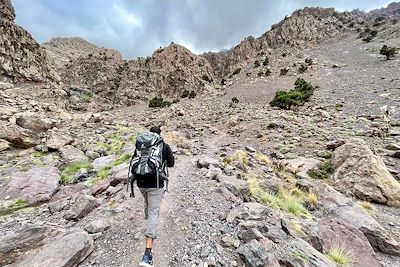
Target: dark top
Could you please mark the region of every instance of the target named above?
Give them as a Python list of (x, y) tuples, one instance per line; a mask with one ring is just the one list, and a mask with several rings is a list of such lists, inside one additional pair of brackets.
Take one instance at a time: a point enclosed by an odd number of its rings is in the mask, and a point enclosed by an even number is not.
[[(137, 186), (143, 188), (157, 188), (157, 178), (156, 174), (151, 174), (149, 175), (135, 175), (136, 180), (137, 182)], [(171, 149), (169, 145), (164, 142), (162, 154), (163, 160), (167, 162), (167, 167), (173, 167), (175, 163), (174, 155), (173, 154)], [(160, 179), (159, 187), (161, 188), (164, 187), (164, 181)]]

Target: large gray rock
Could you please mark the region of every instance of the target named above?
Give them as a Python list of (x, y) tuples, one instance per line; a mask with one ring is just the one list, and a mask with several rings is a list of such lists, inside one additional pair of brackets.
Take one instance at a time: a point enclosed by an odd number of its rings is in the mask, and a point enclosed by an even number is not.
[(248, 201), (250, 198), (250, 190), (246, 181), (238, 179), (223, 175), (220, 175), (220, 178), (219, 178), (222, 183), (222, 185), (226, 188), (237, 197), (238, 197), (243, 200)]
[(94, 247), (93, 241), (92, 237), (85, 232), (74, 232), (60, 237), (56, 239), (52, 242), (47, 244), (37, 253), (35, 255), (26, 257), (26, 259), (14, 266), (23, 267), (73, 267), (77, 266), (93, 251)]
[(392, 206), (400, 207), (400, 184), (391, 174), (386, 167), (381, 158), (373, 154), (370, 149), (362, 139), (351, 139), (335, 150), (332, 160), (335, 171), (332, 178), (337, 189), (345, 194), (355, 196), (360, 199)]
[(58, 150), (63, 147), (72, 143), (73, 139), (70, 137), (65, 136), (55, 132), (52, 132), (49, 137), (46, 143), (46, 146), (50, 149), (54, 150)]
[(129, 163), (123, 163), (121, 164), (116, 166), (112, 168), (112, 169), (109, 176), (110, 185), (113, 186), (115, 186), (127, 180), (129, 165)]
[(9, 183), (8, 184), (7, 194), (8, 194), (13, 198), (19, 198), (24, 200), (31, 204), (42, 202), (50, 200), (59, 187), (59, 183), (60, 177), (58, 169), (55, 167), (36, 167), (31, 169), (26, 172), (18, 172), (12, 175)]
[(87, 159), (86, 155), (80, 150), (70, 145), (68, 145), (59, 149), (59, 153), (60, 152), (62, 157), (66, 164), (67, 163), (73, 163), (80, 162), (88, 160)]
[(106, 166), (111, 164), (112, 163), (117, 160), (117, 156), (115, 155), (111, 155), (109, 156), (105, 156), (98, 158), (95, 159), (91, 164), (93, 170), (96, 171), (97, 171)]
[(22, 254), (29, 250), (34, 249), (42, 245), (46, 242), (46, 238), (52, 238), (60, 233), (62, 229), (54, 227), (43, 225), (25, 225), (17, 230), (6, 232), (0, 236), (0, 267), (10, 263), (14, 262), (17, 257)]
[(92, 234), (105, 231), (107, 229), (110, 227), (110, 223), (108, 219), (100, 219), (98, 220), (92, 221), (85, 226), (85, 230), (90, 233)]
[(0, 139), (3, 139), (7, 141), (12, 144), (12, 146), (20, 148), (26, 148), (33, 147), (39, 144), (40, 142), (39, 138), (38, 137), (33, 131), (20, 127), (17, 125), (9, 123), (0, 123)]
[(65, 218), (69, 220), (77, 220), (82, 218), (92, 211), (93, 210), (100, 205), (100, 202), (95, 197), (88, 195), (82, 194), (80, 194), (76, 196), (75, 201), (65, 215)]
[(232, 222), (236, 219), (249, 220), (259, 220), (268, 215), (270, 210), (265, 206), (261, 204), (252, 202), (246, 202), (236, 207), (231, 210), (226, 218), (227, 222)]
[(38, 116), (37, 114), (27, 113), (28, 114), (23, 114), (19, 115), (16, 119), (16, 124), (21, 127), (27, 129), (29, 129), (33, 131), (38, 133), (40, 132), (44, 132), (53, 127), (55, 127), (53, 123), (47, 119), (43, 119), (39, 117)]
[(250, 267), (262, 267), (267, 263), (269, 255), (265, 249), (257, 240), (254, 239), (249, 242), (245, 244), (240, 246), (237, 250), (237, 254), (238, 252)]
[(352, 267), (362, 267), (366, 266), (371, 267), (379, 267), (380, 265), (377, 260), (375, 253), (364, 234), (362, 232), (346, 222), (338, 218), (328, 217), (329, 218), (324, 218), (318, 222), (320, 230), (321, 237), (323, 241), (323, 250), (327, 251), (333, 246), (338, 245), (344, 247), (348, 251), (351, 256)]
[(384, 253), (393, 255), (400, 256), (400, 244), (390, 237), (390, 236), (382, 226), (377, 222), (367, 213), (361, 209), (355, 206), (349, 205), (343, 206), (338, 206), (330, 210), (330, 213), (332, 216), (340, 218), (353, 226), (357, 229), (364, 233), (372, 247), (376, 250)]

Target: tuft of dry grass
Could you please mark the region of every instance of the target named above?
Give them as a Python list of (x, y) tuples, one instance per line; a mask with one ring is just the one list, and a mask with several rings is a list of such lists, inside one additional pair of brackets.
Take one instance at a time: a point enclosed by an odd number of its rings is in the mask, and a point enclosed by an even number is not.
[(169, 143), (176, 145), (179, 148), (186, 149), (190, 148), (189, 144), (189, 140), (182, 134), (178, 132), (174, 131), (170, 131), (172, 132), (167, 132), (163, 134), (166, 142)]
[(363, 209), (369, 213), (374, 213), (376, 209), (375, 208), (370, 202), (366, 201), (361, 201), (360, 203), (359, 201), (359, 206), (363, 208)]

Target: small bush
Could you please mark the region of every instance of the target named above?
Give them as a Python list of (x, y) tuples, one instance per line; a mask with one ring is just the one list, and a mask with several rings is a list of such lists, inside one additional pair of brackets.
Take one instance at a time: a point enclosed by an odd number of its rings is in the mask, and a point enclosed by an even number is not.
[(213, 83), (213, 80), (206, 75), (203, 75), (202, 78), (204, 81), (211, 83)]
[(374, 30), (369, 33), (371, 37), (376, 37), (378, 32), (375, 30)]
[(326, 253), (326, 256), (337, 265), (343, 267), (347, 267), (352, 265), (352, 255), (344, 245), (335, 244), (334, 243)]
[(232, 74), (232, 75), (236, 75), (240, 73), (241, 72), (241, 68), (236, 68), (238, 69), (235, 69), (233, 73)]
[(284, 68), (280, 70), (280, 75), (282, 76), (286, 75), (289, 71), (287, 68)]
[(239, 99), (237, 97), (233, 97), (231, 100), (231, 102), (235, 104), (239, 103)]
[(191, 99), (195, 98), (197, 94), (193, 91), (190, 91), (189, 95), (188, 96), (189, 99)]
[(367, 36), (362, 39), (362, 41), (367, 43), (372, 41), (373, 37), (370, 35)]
[(171, 102), (167, 101), (163, 101), (165, 100), (161, 97), (154, 97), (154, 98), (150, 100), (149, 105), (149, 107), (154, 108), (158, 108), (167, 107), (171, 105)]
[(254, 68), (258, 68), (260, 65), (259, 61), (257, 59), (254, 63)]
[(321, 164), (317, 169), (312, 169), (307, 172), (307, 173), (311, 178), (318, 179), (325, 179), (329, 178), (329, 175), (334, 172), (332, 164), (330, 160), (327, 160)]
[(314, 90), (310, 83), (299, 77), (294, 84), (295, 88), (287, 92), (285, 91), (280, 91), (276, 92), (274, 99), (270, 102), (270, 106), (275, 107), (275, 106), (280, 108), (289, 110), (293, 106), (300, 106), (307, 102), (312, 95)]
[(269, 63), (269, 59), (267, 56), (263, 62), (263, 66), (267, 66)]
[(258, 139), (263, 137), (264, 136), (260, 133), (259, 132), (256, 136), (257, 139), (258, 137)]
[(181, 98), (185, 98), (189, 96), (190, 92), (187, 90), (186, 90), (182, 93)]
[(267, 69), (265, 73), (266, 77), (267, 76), (271, 75), (271, 70), (269, 69)]
[(172, 102), (172, 104), (175, 104), (180, 102), (180, 99), (174, 99)]
[(288, 55), (286, 53), (282, 53), (282, 57), (286, 57)]
[(386, 60), (388, 60), (391, 58), (389, 57), (394, 57), (396, 53), (396, 48), (392, 47), (388, 47), (387, 45), (383, 45), (379, 53), (382, 55), (386, 56)]
[(308, 68), (308, 67), (302, 64), (301, 64), (299, 68), (299, 73), (304, 73)]
[(264, 72), (262, 71), (261, 70), (258, 74), (258, 77), (260, 77), (264, 76)]
[(272, 122), (267, 125), (267, 129), (274, 129), (278, 128), (278, 124), (276, 122)]

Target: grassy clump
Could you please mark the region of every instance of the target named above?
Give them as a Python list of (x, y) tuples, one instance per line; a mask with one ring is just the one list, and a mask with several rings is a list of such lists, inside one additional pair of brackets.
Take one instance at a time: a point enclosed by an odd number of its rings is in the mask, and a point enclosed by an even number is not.
[(308, 67), (305, 65), (301, 64), (298, 70), (300, 74), (301, 73), (305, 73), (303, 72), (307, 71)]
[(352, 256), (351, 254), (345, 246), (339, 244), (335, 244), (330, 247), (330, 248), (325, 254), (327, 257), (337, 265), (342, 267), (346, 267), (351, 266), (352, 260)]
[(172, 102), (166, 101), (161, 97), (155, 97), (151, 99), (149, 103), (149, 107), (154, 108), (159, 108), (168, 107), (172, 104), (170, 103)]
[(3, 202), (0, 207), (0, 216), (4, 216), (12, 213), (15, 211), (26, 208), (29, 206), (27, 202), (23, 199), (15, 199), (17, 200), (12, 200)]
[(203, 80), (209, 83), (213, 83), (213, 80), (212, 79), (207, 76), (209, 75), (204, 75), (200, 78)]
[(392, 47), (388, 47), (387, 45), (383, 45), (382, 48), (381, 48), (379, 53), (382, 55), (386, 56), (386, 60), (388, 60), (391, 58), (389, 57), (394, 57), (396, 53), (396, 48)]
[(263, 62), (263, 66), (267, 66), (269, 63), (269, 59), (267, 56)]
[(186, 90), (182, 93), (181, 98), (187, 98), (189, 96), (190, 92), (187, 90)]
[(280, 70), (280, 75), (282, 76), (286, 75), (289, 71), (289, 69), (285, 68), (281, 69)]
[(268, 68), (265, 72), (265, 76), (267, 76), (271, 75), (271, 70), (269, 69)]
[(189, 99), (195, 98), (197, 94), (196, 92), (192, 91), (191, 90), (188, 96)]
[(239, 99), (237, 97), (233, 97), (231, 100), (231, 102), (235, 104), (239, 103)]
[(109, 134), (106, 136), (108, 140), (107, 143), (99, 142), (97, 143), (97, 147), (101, 150), (103, 150), (108, 155), (115, 154), (119, 155), (124, 147), (128, 144), (134, 144), (136, 140), (138, 133), (142, 131), (144, 129), (141, 127), (119, 127), (118, 130), (113, 133)]
[(311, 65), (313, 64), (313, 60), (310, 58), (306, 58), (305, 61), (306, 64), (310, 66)]
[(236, 75), (240, 73), (241, 72), (241, 68), (236, 68), (238, 69), (235, 69), (233, 73), (232, 74), (232, 75)]
[(299, 78), (294, 82), (295, 88), (287, 92), (285, 91), (280, 91), (276, 92), (274, 99), (270, 102), (270, 106), (275, 107), (275, 106), (284, 109), (289, 110), (293, 106), (299, 106), (304, 105), (304, 103), (308, 101), (313, 94), (314, 90), (313, 86), (302, 78)]
[(329, 176), (334, 170), (332, 164), (330, 160), (326, 160), (326, 161), (319, 165), (317, 169), (312, 169), (307, 172), (307, 173), (311, 178), (318, 179), (325, 179), (329, 178)]
[(260, 65), (260, 63), (257, 59), (254, 63), (254, 68), (258, 68)]
[(81, 161), (83, 162), (77, 162), (66, 165), (63, 169), (60, 174), (61, 178), (60, 180), (62, 184), (67, 185), (65, 184), (69, 184), (74, 181), (73, 180), (74, 175), (80, 170), (83, 169), (88, 169), (90, 166), (89, 162), (85, 161)]
[(363, 202), (359, 202), (359, 204), (363, 209), (369, 213), (373, 213), (375, 212), (375, 208), (370, 202), (366, 201), (361, 201)]

